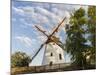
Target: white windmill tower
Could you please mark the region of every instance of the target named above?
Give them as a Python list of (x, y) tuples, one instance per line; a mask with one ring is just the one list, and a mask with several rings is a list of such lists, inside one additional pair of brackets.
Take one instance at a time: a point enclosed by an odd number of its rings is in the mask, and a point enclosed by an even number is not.
[(65, 62), (64, 55), (64, 51), (61, 49), (63, 48), (61, 48), (57, 45), (53, 43), (49, 43), (46, 48), (45, 51), (43, 59), (42, 65), (50, 65), (55, 64), (64, 63)]
[(65, 17), (58, 25), (50, 35), (46, 34), (45, 31), (40, 28), (41, 27), (35, 26), (35, 27), (47, 37), (47, 40), (43, 43), (35, 54), (32, 58), (30, 62), (32, 62), (32, 61), (43, 47), (45, 44), (45, 48), (44, 55), (42, 65), (49, 65), (61, 63), (65, 63), (64, 53), (62, 43), (62, 42), (58, 40), (60, 39), (53, 35), (56, 33), (57, 33), (60, 27), (65, 20), (67, 18)]

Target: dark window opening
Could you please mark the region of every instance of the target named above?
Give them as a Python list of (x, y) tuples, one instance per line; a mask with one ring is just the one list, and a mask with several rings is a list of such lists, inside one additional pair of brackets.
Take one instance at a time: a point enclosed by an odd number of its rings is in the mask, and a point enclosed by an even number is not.
[(53, 53), (51, 53), (51, 56), (53, 56)]
[(49, 65), (52, 66), (53, 62), (51, 61)]
[(61, 54), (59, 54), (59, 58), (61, 61), (62, 58)]

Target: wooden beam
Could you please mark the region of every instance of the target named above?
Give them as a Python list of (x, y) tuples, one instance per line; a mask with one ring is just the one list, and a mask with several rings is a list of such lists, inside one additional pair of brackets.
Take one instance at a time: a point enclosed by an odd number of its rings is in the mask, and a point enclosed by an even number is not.
[(41, 29), (37, 26), (35, 26), (39, 31), (48, 37), (48, 35), (44, 32), (47, 32)]
[(65, 20), (67, 18), (65, 17), (58, 25), (54, 31), (52, 32), (50, 36), (52, 36), (52, 35), (56, 33), (54, 32), (57, 32), (59, 28)]

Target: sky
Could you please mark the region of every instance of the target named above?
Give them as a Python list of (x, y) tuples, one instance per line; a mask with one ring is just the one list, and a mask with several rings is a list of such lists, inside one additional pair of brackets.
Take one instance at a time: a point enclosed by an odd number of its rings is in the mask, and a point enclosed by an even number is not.
[[(40, 45), (46, 41), (47, 37), (40, 33), (35, 27), (36, 25), (40, 27), (41, 29), (45, 30), (47, 34), (50, 34), (55, 27), (59, 24), (64, 17), (66, 17), (67, 18), (65, 22), (64, 22), (62, 27), (60, 28), (58, 33), (54, 35), (58, 36), (61, 42), (65, 43), (66, 37), (66, 33), (64, 27), (66, 22), (67, 24), (69, 23), (70, 13), (71, 12), (74, 10), (78, 9), (78, 8), (82, 7), (86, 8), (86, 6), (78, 5), (61, 4), (49, 3), (29, 2), (31, 1), (27, 2), (23, 1), (12, 0), (12, 4), (11, 9), (12, 10), (11, 15), (11, 32), (12, 36), (11, 40), (12, 42), (12, 46), (11, 50), (13, 54), (14, 53), (17, 51), (21, 51), (26, 53), (31, 57), (33, 56), (40, 46)], [(42, 48), (42, 49), (33, 61), (34, 61), (33, 64), (36, 65), (40, 65), (42, 62), (44, 52), (44, 48)], [(66, 62), (69, 62), (70, 60), (70, 56), (66, 53), (65, 52), (66, 56), (65, 55), (66, 59)]]

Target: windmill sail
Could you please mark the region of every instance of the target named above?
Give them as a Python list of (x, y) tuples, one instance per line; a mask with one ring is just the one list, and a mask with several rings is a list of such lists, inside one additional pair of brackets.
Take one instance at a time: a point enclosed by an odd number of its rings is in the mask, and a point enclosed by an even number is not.
[(30, 62), (32, 62), (32, 60), (36, 57), (39, 52), (43, 47), (45, 44), (46, 43), (42, 44), (38, 50), (33, 57), (32, 57)]
[[(46, 38), (48, 38), (46, 42), (42, 44), (38, 50), (32, 58), (30, 62), (32, 62), (32, 61), (37, 55), (45, 44), (49, 44), (53, 43), (57, 44), (55, 45), (58, 46), (59, 49), (56, 50), (60, 51), (60, 48), (63, 49), (63, 46), (60, 44), (63, 44), (59, 41), (60, 40), (56, 38), (58, 37), (53, 36), (58, 30), (59, 28), (65, 20), (67, 18), (65, 17), (58, 25), (53, 32), (49, 35), (46, 34), (44, 30), (43, 30), (37, 26), (35, 26), (36, 28), (46, 36), (48, 37)], [(64, 54), (60, 54), (60, 55), (60, 59), (62, 57), (61, 55), (62, 55)], [(52, 63), (54, 61), (49, 62)], [(54, 52), (56, 53), (55, 50)], [(46, 48), (45, 50), (47, 50)], [(47, 52), (46, 53), (47, 55)], [(52, 54), (51, 53), (51, 55), (52, 55)], [(56, 55), (56, 54), (55, 53), (55, 55)], [(44, 59), (44, 61), (45, 61), (45, 60)], [(60, 61), (61, 61), (62, 60), (60, 60)]]

